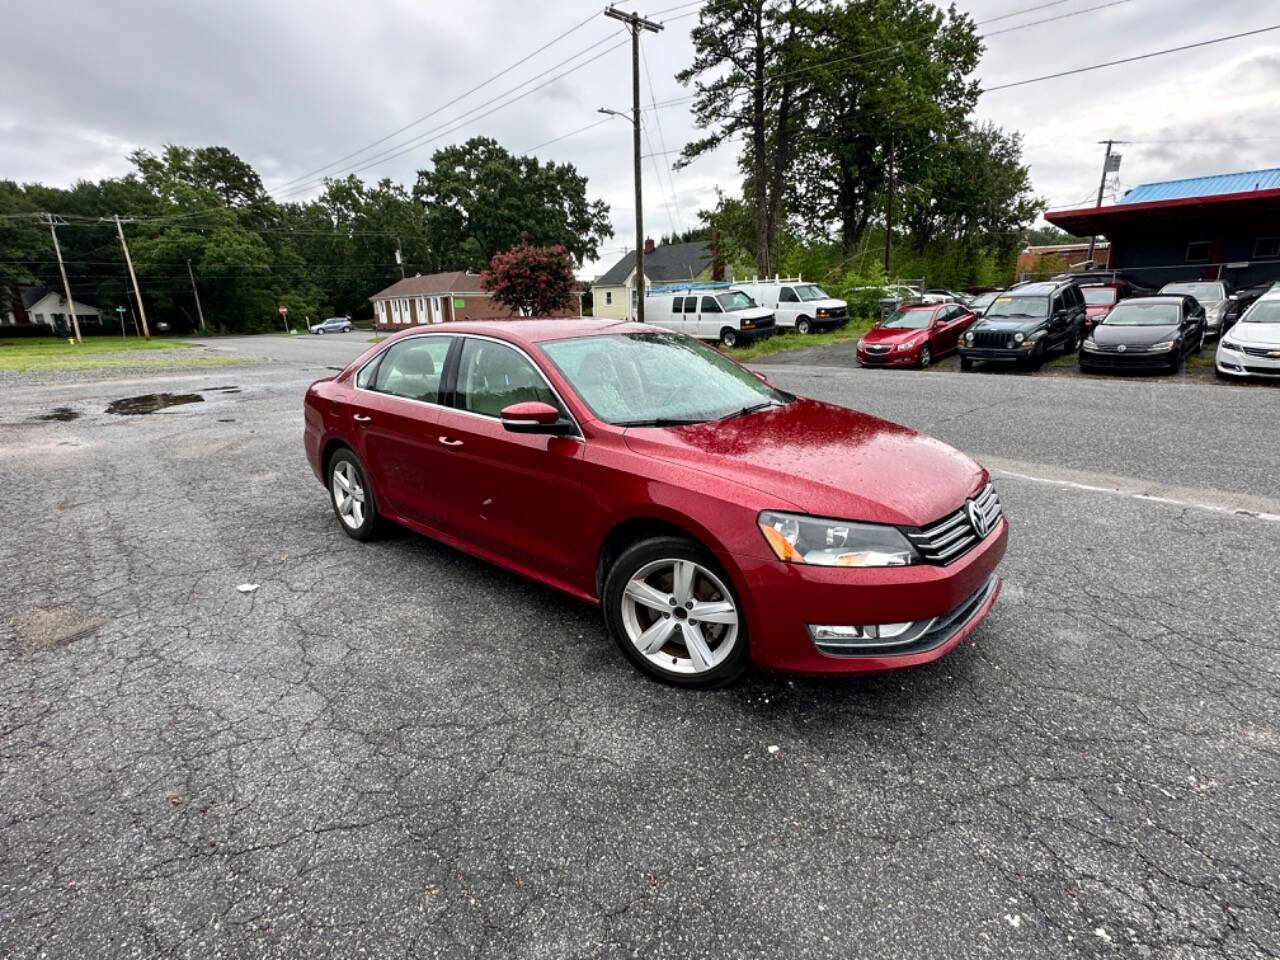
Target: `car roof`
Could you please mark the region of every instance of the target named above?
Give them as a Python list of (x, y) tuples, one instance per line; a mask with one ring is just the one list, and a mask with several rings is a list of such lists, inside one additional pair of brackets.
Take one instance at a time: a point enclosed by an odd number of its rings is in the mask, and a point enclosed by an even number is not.
[(1071, 281), (1062, 282), (1032, 282), (1004, 291), (1004, 296), (1044, 296), (1055, 292)]
[(1187, 295), (1179, 294), (1166, 294), (1132, 298), (1123, 301), (1123, 305), (1132, 305), (1148, 303), (1180, 303), (1185, 299)]
[(394, 333), (390, 340), (419, 333), (468, 334), (491, 337), (524, 345), (547, 341), (588, 336), (645, 332), (664, 332), (658, 327), (626, 320), (616, 320), (605, 318), (572, 317), (568, 318), (521, 318), (486, 320), (455, 321), (441, 324), (419, 325)]

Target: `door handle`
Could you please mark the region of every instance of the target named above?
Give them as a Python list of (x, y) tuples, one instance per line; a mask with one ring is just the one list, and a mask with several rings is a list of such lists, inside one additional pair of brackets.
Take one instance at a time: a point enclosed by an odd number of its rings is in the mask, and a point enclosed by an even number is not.
[(463, 446), (464, 441), (443, 435), (438, 437), (439, 443), (451, 447), (459, 447)]
[(369, 416), (356, 413), (358, 414), (353, 414), (353, 418), (356, 422), (365, 423), (370, 422), (372, 418)]

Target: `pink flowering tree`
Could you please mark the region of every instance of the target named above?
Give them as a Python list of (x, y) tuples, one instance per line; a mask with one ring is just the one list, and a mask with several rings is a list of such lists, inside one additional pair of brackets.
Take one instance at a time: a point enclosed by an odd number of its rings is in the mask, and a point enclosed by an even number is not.
[(481, 281), (494, 299), (524, 316), (539, 316), (553, 314), (573, 306), (575, 283), (573, 258), (563, 246), (540, 247), (523, 242), (493, 256)]

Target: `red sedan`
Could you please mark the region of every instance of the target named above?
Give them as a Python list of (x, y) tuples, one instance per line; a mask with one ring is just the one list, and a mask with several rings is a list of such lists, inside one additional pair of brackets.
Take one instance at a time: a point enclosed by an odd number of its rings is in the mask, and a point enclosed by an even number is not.
[(368, 351), (341, 373), (312, 384), (305, 397), (305, 448), (313, 470), (327, 487), (339, 525), (353, 539), (370, 539), (382, 521), (394, 522), (601, 607), (606, 626), (626, 656), (652, 676), (686, 687), (730, 682), (749, 665), (815, 674), (859, 672), (917, 665), (941, 657), (971, 633), (996, 600), (1008, 529), (994, 488), (984, 468), (940, 442), (868, 415), (786, 393), (691, 338), (635, 323), (564, 319), (458, 323), (398, 334)]
[(904, 305), (888, 318), (880, 322), (858, 341), (856, 355), (858, 363), (865, 366), (916, 366), (926, 369), (933, 360), (956, 350), (964, 332), (978, 317), (961, 304), (950, 302), (938, 305), (932, 304)]

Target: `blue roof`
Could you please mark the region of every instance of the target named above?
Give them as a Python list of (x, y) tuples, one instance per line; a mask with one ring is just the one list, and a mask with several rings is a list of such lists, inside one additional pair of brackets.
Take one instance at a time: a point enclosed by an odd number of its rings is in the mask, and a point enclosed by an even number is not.
[(1128, 192), (1118, 203), (1125, 204), (1141, 203), (1251, 192), (1257, 190), (1267, 190), (1280, 189), (1280, 168), (1143, 184)]

